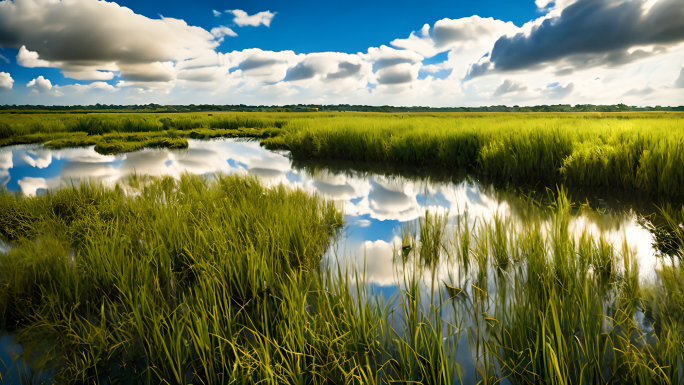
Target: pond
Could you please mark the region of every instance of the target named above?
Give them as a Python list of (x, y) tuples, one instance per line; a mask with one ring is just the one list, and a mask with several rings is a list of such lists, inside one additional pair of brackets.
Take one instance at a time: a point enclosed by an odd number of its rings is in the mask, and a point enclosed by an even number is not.
[[(530, 216), (541, 216), (529, 196), (481, 182), (469, 175), (443, 177), (419, 172), (402, 172), (394, 170), (374, 172), (372, 168), (335, 162), (293, 161), (286, 152), (267, 151), (255, 141), (222, 139), (209, 141), (189, 140), (189, 148), (183, 150), (151, 149), (119, 155), (99, 155), (92, 147), (57, 150), (51, 150), (38, 145), (16, 146), (0, 149), (0, 186), (30, 196), (44, 194), (47, 190), (63, 187), (87, 178), (112, 185), (132, 174), (167, 175), (177, 177), (186, 172), (209, 176), (217, 173), (254, 175), (268, 185), (282, 184), (306, 190), (334, 201), (345, 214), (345, 226), (324, 257), (326, 263), (358, 268), (365, 273), (365, 284), (371, 294), (392, 299), (405, 284), (404, 275), (413, 268), (400, 258), (407, 235), (427, 212), (445, 217), (446, 238), (452, 237), (456, 227), (465, 222), (473, 229), (496, 218), (509, 218), (513, 227), (528, 220)], [(652, 205), (635, 200), (628, 201), (607, 196), (591, 198), (600, 210), (574, 210), (567, 227), (571, 234), (584, 232), (597, 237), (601, 235), (619, 251), (626, 242), (638, 259), (640, 277), (649, 280), (660, 260), (653, 246), (655, 239), (643, 217), (655, 211)], [(442, 291), (442, 283), (463, 288), (462, 273), (446, 258), (431, 268), (419, 270), (421, 295), (431, 299), (436, 287)], [(20, 351), (12, 336), (4, 336), (0, 341), (0, 357), (5, 360)], [(0, 374), (11, 382), (25, 374), (20, 362), (13, 367), (13, 377), (0, 365)], [(460, 354), (463, 366), (475, 365), (468, 349)], [(0, 252), (6, 252), (8, 246), (2, 243)], [(469, 382), (471, 376), (465, 373), (464, 382)]]

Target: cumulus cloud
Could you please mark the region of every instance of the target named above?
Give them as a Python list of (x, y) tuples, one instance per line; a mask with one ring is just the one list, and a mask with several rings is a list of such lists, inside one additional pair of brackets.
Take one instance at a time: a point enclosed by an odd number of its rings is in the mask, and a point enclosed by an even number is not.
[(208, 66), (206, 67), (192, 68), (180, 70), (178, 73), (177, 78), (183, 80), (198, 82), (213, 82), (221, 79), (221, 77), (226, 75), (227, 71), (226, 67), (214, 66)]
[(324, 52), (307, 54), (303, 60), (287, 70), (285, 81), (293, 81), (309, 79), (313, 78), (317, 76), (322, 79), (328, 81), (334, 81), (343, 80), (349, 78), (359, 78), (370, 72), (370, 67), (369, 63), (364, 63), (360, 56), (334, 52)]
[(395, 49), (384, 45), (382, 45), (378, 48), (374, 47), (369, 48), (367, 54), (363, 55), (363, 58), (373, 63), (373, 70), (376, 71), (383, 69), (383, 68), (401, 64), (411, 64), (420, 62), (423, 60), (423, 56), (415, 52)]
[(238, 36), (236, 32), (235, 32), (231, 29), (225, 26), (220, 26), (218, 27), (212, 28), (210, 32), (217, 40), (217, 41), (222, 42), (226, 36), (234, 37)]
[(134, 64), (123, 63), (119, 65), (122, 75), (126, 79), (130, 81), (141, 82), (169, 82), (175, 78), (176, 70), (173, 62), (169, 61), (157, 62)]
[[(189, 26), (185, 21), (171, 18), (150, 19), (112, 2), (85, 0), (58, 1), (50, 0), (17, 0), (0, 2), (0, 46), (20, 49), (17, 59), (20, 65), (32, 67), (51, 67), (60, 68), (66, 76), (79, 79), (106, 80), (113, 78), (111, 71), (120, 71), (124, 79), (128, 75), (122, 67), (132, 68), (140, 65), (149, 65), (161, 69), (165, 75), (167, 68), (154, 63), (177, 62), (202, 56), (215, 55), (214, 49), (218, 44), (216, 37), (202, 28)], [(167, 77), (163, 75), (152, 78)], [(134, 74), (141, 71), (135, 69)]]
[(281, 81), (285, 76), (288, 69), (295, 65), (303, 59), (304, 55), (298, 55), (291, 51), (267, 51), (256, 48), (239, 51), (235, 51), (221, 55), (221, 59), (227, 68), (235, 68), (240, 71), (240, 75), (258, 79), (260, 81), (269, 83)]
[(567, 6), (555, 17), (545, 18), (526, 33), (521, 32), (513, 36), (504, 36), (497, 40), (491, 52), (491, 59), (496, 69), (501, 71), (527, 69), (559, 62), (565, 60), (572, 67), (582, 68), (609, 65), (620, 65), (652, 55), (684, 41), (684, 3), (680, 0), (659, 0), (655, 1), (637, 0), (579, 0)]
[(438, 73), (443, 70), (444, 70), (444, 66), (441, 64), (431, 64), (429, 65), (424, 65), (421, 67), (421, 71), (434, 74), (434, 73)]
[(527, 90), (527, 86), (520, 82), (508, 79), (507, 79), (496, 88), (493, 94), (496, 97), (511, 93), (524, 91)]
[(681, 68), (680, 73), (678, 78), (675, 82), (675, 87), (678, 88), (684, 88), (684, 67)]
[(26, 48), (23, 44), (19, 50), (16, 58), (19, 65), (25, 67), (29, 68), (42, 67), (50, 67), (50, 62), (48, 61), (39, 59), (39, 55), (37, 52), (33, 52), (26, 49)]
[(574, 89), (574, 83), (571, 83), (564, 85), (557, 83), (551, 84), (541, 91), (543, 96), (553, 99), (561, 99), (566, 97), (571, 94)]
[(55, 96), (61, 96), (64, 94), (57, 90), (53, 90), (53, 86), (50, 81), (50, 80), (45, 78), (41, 75), (33, 79), (25, 85), (28, 88), (32, 88), (31, 93), (30, 91), (29, 96), (34, 96), (40, 94), (51, 94)]
[(90, 91), (101, 91), (114, 92), (118, 90), (117, 88), (110, 84), (105, 82), (98, 81), (87, 84), (81, 84), (77, 83), (69, 85), (63, 86), (54, 86), (61, 92), (81, 92), (79, 93)]
[(429, 24), (424, 25), (420, 32), (420, 36), (413, 31), (407, 39), (396, 39), (391, 42), (393, 46), (417, 52), (426, 57), (431, 57), (439, 53), (451, 50), (456, 52), (473, 50), (478, 51), (483, 50), (488, 51), (496, 40), (503, 35), (516, 33), (520, 29), (510, 22), (505, 22), (491, 18), (482, 18), (476, 15), (470, 17), (455, 19), (442, 19), (436, 22), (431, 33)]
[(377, 83), (380, 84), (393, 85), (411, 82), (411, 81), (417, 77), (417, 71), (415, 71), (415, 67), (407, 63), (400, 63), (402, 64), (395, 65), (388, 68), (383, 68), (378, 71), (377, 76)]
[(517, 32), (520, 29), (510, 22), (505, 22), (491, 18), (482, 18), (476, 15), (467, 18), (463, 18), (454, 20), (450, 19), (443, 19), (436, 22), (432, 33), (435, 44), (439, 47), (452, 47), (452, 49), (464, 49), (472, 45), (478, 44), (483, 42), (488, 43), (497, 38), (505, 34)]
[(343, 79), (354, 76), (361, 73), (363, 65), (362, 63), (356, 63), (345, 61), (338, 63), (338, 69), (335, 71), (327, 74), (326, 79), (330, 80)]
[(486, 73), (491, 70), (493, 66), (490, 60), (488, 55), (482, 57), (479, 61), (470, 65), (468, 69), (467, 74), (464, 80), (468, 80), (482, 75)]
[[(237, 26), (269, 26), (275, 13), (268, 11), (250, 15), (241, 10), (225, 11), (236, 24), (221, 25), (209, 30), (187, 25), (183, 20), (167, 18), (151, 19), (111, 2), (91, 0), (0, 0), (0, 47), (18, 48), (17, 63), (22, 66), (58, 68), (65, 77), (87, 81), (59, 87), (41, 76), (29, 82), (31, 95), (53, 96), (64, 94), (64, 103), (85, 103), (97, 99), (133, 103), (250, 103), (254, 104), (335, 103), (455, 106), (488, 104), (494, 98), (542, 104), (551, 99), (582, 103), (613, 103), (617, 100), (637, 104), (648, 94), (649, 103), (678, 104), (683, 103), (684, 73), (680, 62), (684, 51), (680, 6), (673, 0), (537, 0), (536, 4), (545, 15), (520, 27), (509, 22), (476, 16), (457, 19), (442, 19), (411, 33), (408, 37), (355, 54), (328, 52), (297, 54), (292, 51), (268, 51), (257, 48), (221, 53), (215, 50), (225, 38), (236, 35)], [(9, 89), (12, 84), (10, 74), (0, 73), (0, 89)], [(20, 101), (10, 93), (2, 93), (0, 99), (12, 102)], [(424, 60), (445, 53), (441, 60)]]
[(10, 90), (12, 89), (14, 80), (12, 78), (9, 73), (5, 72), (0, 72), (0, 91), (5, 91)]
[(234, 15), (233, 21), (240, 27), (247, 26), (251, 26), (258, 27), (259, 25), (263, 25), (270, 28), (270, 24), (276, 13), (268, 11), (259, 12), (253, 15), (248, 15), (248, 13), (244, 11), (239, 9), (234, 10), (229, 10), (225, 11)]

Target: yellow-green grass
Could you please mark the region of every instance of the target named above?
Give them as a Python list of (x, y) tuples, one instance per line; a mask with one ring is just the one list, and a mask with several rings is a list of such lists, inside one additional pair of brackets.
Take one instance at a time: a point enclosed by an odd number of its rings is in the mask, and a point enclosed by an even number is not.
[[(52, 148), (95, 144), (98, 151), (109, 153), (132, 151), (148, 146), (185, 147), (187, 137), (202, 138), (241, 136), (264, 138), (262, 142), (268, 149), (289, 149), (295, 158), (336, 159), (448, 169), (463, 169), (486, 175), (497, 181), (533, 184), (544, 183), (562, 183), (570, 187), (612, 188), (646, 192), (666, 197), (684, 197), (684, 113), (535, 113), (519, 114), (489, 113), (391, 114), (369, 113), (210, 113), (166, 114), (143, 113), (139, 114), (92, 114), (84, 116), (70, 116), (50, 114), (0, 115), (0, 145), (44, 142)], [(123, 135), (135, 132), (139, 135)]]

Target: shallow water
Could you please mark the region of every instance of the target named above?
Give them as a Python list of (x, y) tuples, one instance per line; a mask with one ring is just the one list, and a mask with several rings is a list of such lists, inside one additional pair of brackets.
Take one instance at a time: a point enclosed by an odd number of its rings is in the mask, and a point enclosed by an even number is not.
[[(438, 179), (419, 176), (384, 175), (342, 166), (338, 163), (333, 168), (314, 162), (294, 162), (283, 152), (272, 152), (264, 149), (255, 141), (221, 139), (210, 141), (189, 140), (189, 148), (184, 150), (149, 149), (133, 153), (105, 156), (96, 153), (93, 148), (50, 150), (38, 145), (8, 147), (0, 149), (0, 185), (28, 196), (44, 194), (47, 190), (78, 183), (80, 179), (88, 178), (113, 185), (130, 174), (167, 175), (178, 177), (183, 171), (209, 176), (215, 173), (254, 175), (267, 184), (282, 184), (314, 192), (334, 201), (345, 213), (345, 228), (324, 257), (327, 261), (364, 269), (367, 286), (377, 295), (389, 298), (403, 285), (401, 276), (413, 268), (400, 264), (402, 228), (415, 223), (427, 211), (448, 214), (447, 235), (455, 226), (457, 221), (467, 219), (470, 226), (489, 221), (496, 215), (509, 216), (514, 224), (525, 222), (534, 210), (513, 193), (498, 190), (492, 186), (469, 178)], [(579, 234), (584, 231), (605, 237), (620, 251), (625, 240), (638, 256), (641, 277), (648, 279), (659, 261), (652, 246), (654, 238), (639, 219), (643, 213), (630, 207), (617, 205), (602, 213), (588, 212), (575, 214), (570, 221), (570, 233)], [(458, 265), (445, 260), (439, 262), (437, 269), (421, 272), (421, 294), (430, 297), (433, 282), (445, 282), (460, 287)], [(473, 364), (471, 354), (460, 354), (466, 367)], [(12, 345), (3, 339), (1, 346)], [(0, 252), (7, 248), (0, 243)]]
[[(415, 221), (428, 210), (434, 213), (448, 213), (450, 226), (454, 225), (454, 219), (466, 215), (470, 224), (491, 220), (496, 215), (510, 215), (515, 223), (526, 220), (518, 212), (526, 209), (519, 206), (523, 204), (510, 194), (502, 194), (493, 187), (466, 178), (459, 182), (430, 180), (426, 177), (388, 176), (346, 169), (333, 171), (326, 167), (296, 166), (285, 152), (274, 152), (264, 149), (255, 141), (223, 139), (208, 141), (189, 140), (188, 150), (147, 149), (139, 152), (116, 155), (101, 155), (95, 152), (93, 147), (57, 150), (46, 149), (40, 145), (14, 146), (0, 149), (0, 185), (28, 196), (43, 194), (46, 190), (66, 186), (86, 178), (113, 184), (134, 173), (160, 176), (169, 175), (176, 177), (186, 172), (210, 176), (215, 173), (254, 175), (267, 184), (282, 184), (314, 192), (334, 201), (344, 211), (346, 223), (345, 231), (327, 256), (347, 260), (353, 260), (357, 266), (365, 261), (368, 282), (381, 286), (393, 286), (395, 279), (392, 264), (395, 246), (401, 242), (402, 226)], [(624, 238), (635, 249), (640, 261), (641, 274), (649, 274), (657, 262), (652, 245), (654, 236), (638, 222), (638, 213), (628, 209), (616, 214), (614, 209), (609, 215), (575, 215), (570, 223), (571, 232), (578, 233), (585, 229), (595, 235), (604, 235), (620, 250)]]

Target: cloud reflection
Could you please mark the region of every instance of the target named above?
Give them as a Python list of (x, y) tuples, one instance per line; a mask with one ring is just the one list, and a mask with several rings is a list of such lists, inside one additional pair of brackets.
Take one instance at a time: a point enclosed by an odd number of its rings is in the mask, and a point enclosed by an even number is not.
[[(300, 188), (334, 201), (346, 213), (347, 233), (339, 241), (342, 245), (327, 255), (359, 267), (365, 266), (368, 283), (383, 285), (395, 285), (394, 254), (400, 241), (402, 224), (416, 220), (428, 210), (449, 215), (448, 229), (453, 228), (457, 216), (467, 216), (471, 225), (488, 221), (496, 214), (512, 216), (514, 223), (524, 220), (517, 217), (508, 203), (495, 192), (470, 182), (454, 183), (434, 183), (427, 180), (364, 174), (351, 171), (337, 174), (326, 170), (293, 170), (287, 154), (264, 150), (256, 141), (232, 140), (219, 140), (205, 141), (189, 140), (189, 148), (184, 150), (150, 149), (119, 155), (101, 155), (96, 153), (93, 147), (61, 150), (52, 150), (37, 146), (15, 146), (0, 150), (0, 184), (7, 186), (10, 179), (17, 180), (16, 188), (24, 195), (32, 196), (46, 189), (56, 188), (87, 178), (111, 185), (134, 173), (156, 176), (168, 175), (178, 177), (185, 172), (203, 175), (211, 175), (216, 173), (253, 175), (268, 185), (282, 184), (294, 188)], [(592, 218), (578, 216), (571, 221), (571, 231), (577, 234), (586, 231), (594, 236), (605, 235), (619, 251), (624, 239), (629, 240), (629, 246), (635, 249), (640, 261), (642, 272), (652, 272), (656, 262), (651, 246), (652, 237), (634, 218), (627, 216), (615, 221), (607, 228), (598, 226)], [(454, 266), (440, 265), (436, 277), (449, 281), (454, 272)]]

